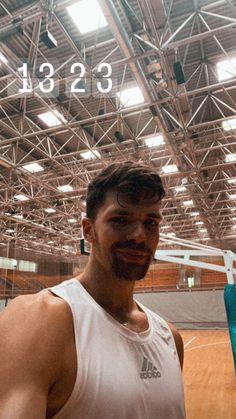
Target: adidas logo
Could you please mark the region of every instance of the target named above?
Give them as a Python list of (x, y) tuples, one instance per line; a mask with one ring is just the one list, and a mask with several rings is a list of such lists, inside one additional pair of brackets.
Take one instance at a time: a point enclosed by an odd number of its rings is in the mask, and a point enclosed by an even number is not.
[(159, 372), (155, 366), (153, 366), (152, 362), (148, 361), (148, 360), (145, 356), (143, 359), (142, 370), (140, 373), (140, 378), (142, 379), (155, 378), (159, 378), (161, 377), (161, 373)]

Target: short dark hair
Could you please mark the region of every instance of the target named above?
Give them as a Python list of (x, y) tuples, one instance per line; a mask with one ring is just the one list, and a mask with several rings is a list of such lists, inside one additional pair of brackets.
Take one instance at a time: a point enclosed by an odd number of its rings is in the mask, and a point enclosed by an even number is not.
[(160, 177), (153, 168), (150, 167), (143, 164), (131, 161), (127, 161), (122, 163), (113, 163), (99, 173), (91, 182), (88, 187), (86, 203), (87, 217), (94, 221), (98, 211), (104, 202), (108, 191), (113, 190), (117, 191), (117, 193), (125, 193), (132, 197), (135, 202), (139, 201), (141, 192), (145, 192), (145, 197), (151, 198), (156, 197), (157, 201), (162, 199), (165, 195), (165, 191)]

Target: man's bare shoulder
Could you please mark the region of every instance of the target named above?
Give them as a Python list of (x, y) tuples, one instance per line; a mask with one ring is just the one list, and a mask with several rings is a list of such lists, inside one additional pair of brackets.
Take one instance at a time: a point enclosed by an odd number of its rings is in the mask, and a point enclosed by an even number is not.
[(57, 348), (64, 349), (66, 339), (73, 335), (73, 324), (71, 311), (68, 304), (63, 300), (55, 296), (49, 290), (44, 290), (36, 294), (16, 297), (0, 314), (0, 335), (5, 338), (2, 341), (6, 350), (10, 349), (17, 352), (21, 346), (25, 351), (36, 350), (41, 351), (42, 355), (53, 351)]
[(48, 290), (44, 290), (36, 294), (30, 295), (25, 295), (19, 296), (12, 300), (5, 309), (0, 312), (0, 327), (6, 320), (8, 321), (19, 324), (20, 319), (24, 320), (24, 323), (28, 324), (35, 321), (37, 318), (37, 322), (33, 325), (40, 328), (43, 323), (48, 322), (55, 325), (61, 322), (71, 320), (71, 311), (68, 304), (62, 299), (58, 297), (53, 294)]

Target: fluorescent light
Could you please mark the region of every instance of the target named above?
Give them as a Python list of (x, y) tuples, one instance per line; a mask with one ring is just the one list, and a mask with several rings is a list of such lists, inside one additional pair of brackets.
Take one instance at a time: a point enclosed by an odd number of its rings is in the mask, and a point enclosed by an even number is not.
[(161, 228), (162, 230), (172, 228), (169, 226), (161, 226)]
[(95, 159), (98, 157), (101, 157), (100, 153), (98, 151), (94, 150), (95, 151), (88, 151), (80, 153), (81, 157), (88, 160)]
[(203, 233), (207, 232), (207, 229), (206, 228), (202, 228), (198, 230), (201, 232), (205, 232)]
[(236, 200), (236, 194), (230, 194), (228, 193), (229, 198), (232, 199)]
[(176, 165), (174, 164), (170, 164), (172, 165), (167, 165), (163, 167), (162, 166), (162, 171), (165, 173), (171, 173), (178, 172), (178, 169)]
[(103, 13), (97, 0), (82, 0), (77, 2), (72, 5), (67, 7), (67, 10), (74, 23), (75, 23), (81, 34), (85, 34), (108, 25)]
[(173, 232), (169, 233), (168, 232), (168, 236), (175, 236), (177, 235)]
[(39, 172), (44, 170), (44, 169), (40, 164), (36, 163), (29, 163), (31, 164), (23, 165), (23, 167), (24, 169), (32, 173), (34, 173)]
[(188, 206), (194, 205), (193, 204), (193, 200), (185, 200), (187, 201), (183, 201), (183, 205)]
[(154, 135), (149, 137), (145, 139), (144, 140), (145, 143), (147, 147), (154, 147), (159, 146), (164, 144), (164, 140), (162, 135), (158, 134), (160, 135)]
[(9, 63), (8, 62), (7, 58), (0, 52), (0, 62), (3, 62), (5, 64)]
[(179, 187), (175, 187), (175, 191), (178, 192), (185, 192), (186, 191), (186, 187), (184, 186), (177, 186)]
[(62, 185), (57, 187), (57, 189), (61, 191), (62, 192), (66, 192), (73, 191), (73, 187), (71, 185), (67, 184), (66, 185)]
[(9, 233), (14, 233), (16, 231), (13, 229), (7, 229), (6, 232)]
[(54, 244), (54, 241), (50, 241), (52, 240), (48, 241), (48, 244)]
[(227, 182), (230, 184), (235, 184), (236, 183), (236, 179), (227, 179)]
[(55, 213), (56, 211), (56, 210), (52, 208), (48, 208), (44, 210), (45, 212), (50, 213)]
[(14, 198), (20, 201), (26, 201), (30, 199), (26, 196), (22, 194), (16, 194), (15, 193)]
[(236, 76), (236, 58), (231, 58), (233, 59), (225, 60), (221, 61), (217, 63), (217, 65), (218, 81), (221, 81), (226, 80), (232, 78)]
[(23, 215), (21, 214), (14, 214), (13, 217), (19, 219), (23, 219)]
[(38, 116), (44, 123), (50, 127), (61, 125), (62, 123), (66, 123), (67, 121), (61, 113), (60, 113), (56, 110), (52, 111), (49, 111), (38, 115)]
[(197, 225), (203, 225), (205, 223), (202, 221), (198, 221), (194, 223)]
[(192, 212), (191, 211), (190, 216), (199, 216), (200, 215), (199, 212)]
[(71, 218), (67, 220), (69, 221), (67, 222), (71, 223), (75, 223), (78, 221), (74, 218)]
[(232, 220), (235, 221), (236, 221), (236, 217), (232, 217)]
[(229, 153), (231, 154), (226, 154), (225, 159), (226, 162), (232, 162), (236, 161), (236, 153)]
[(225, 131), (228, 131), (236, 129), (236, 118), (228, 120), (226, 120), (222, 122), (222, 126)]
[(117, 95), (119, 98), (123, 106), (126, 107), (133, 106), (144, 102), (144, 98), (140, 88), (137, 86), (129, 88), (117, 93)]

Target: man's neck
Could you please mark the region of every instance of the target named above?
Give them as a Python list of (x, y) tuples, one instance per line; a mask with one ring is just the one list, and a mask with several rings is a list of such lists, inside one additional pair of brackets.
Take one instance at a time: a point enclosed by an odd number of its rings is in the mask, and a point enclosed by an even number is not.
[(106, 310), (110, 314), (122, 322), (126, 322), (136, 305), (133, 299), (133, 293), (135, 281), (130, 281), (120, 278), (115, 277), (114, 274), (107, 272), (101, 266), (97, 267), (94, 263), (88, 263), (84, 271), (79, 277), (81, 283), (98, 304)]

